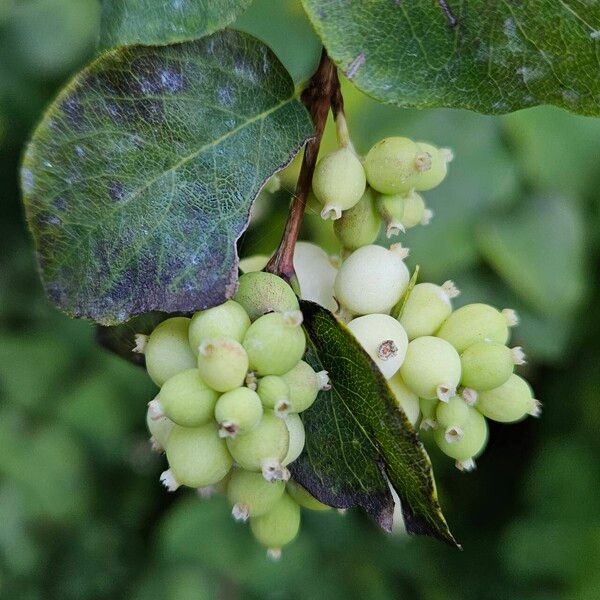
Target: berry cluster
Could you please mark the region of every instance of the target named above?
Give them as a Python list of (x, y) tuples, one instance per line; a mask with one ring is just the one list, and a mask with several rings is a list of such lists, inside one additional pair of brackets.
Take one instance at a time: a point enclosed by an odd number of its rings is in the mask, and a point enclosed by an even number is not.
[(319, 391), (329, 386), (327, 372), (316, 373), (303, 359), (306, 344), (297, 297), (290, 286), (277, 276), (262, 272), (251, 272), (240, 277), (237, 295), (223, 304), (194, 314), (192, 318), (176, 317), (165, 320), (148, 336), (137, 335), (136, 351), (144, 353), (148, 374), (161, 390), (148, 406), (147, 423), (155, 450), (166, 452), (169, 468), (161, 474), (161, 481), (171, 492), (184, 485), (204, 492), (222, 490), (233, 505), (232, 514), (238, 520), (249, 521), (254, 536), (269, 549), (270, 556), (278, 557), (281, 547), (297, 536), (300, 520), (300, 506), (316, 509), (327, 508), (290, 480), (288, 467), (304, 449), (305, 433), (299, 413), (311, 406)]

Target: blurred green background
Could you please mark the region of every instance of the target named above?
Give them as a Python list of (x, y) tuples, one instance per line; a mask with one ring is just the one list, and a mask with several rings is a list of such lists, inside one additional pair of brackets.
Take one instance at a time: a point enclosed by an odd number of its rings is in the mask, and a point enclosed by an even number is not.
[[(442, 504), (464, 552), (457, 552), (429, 539), (382, 534), (361, 514), (304, 514), (302, 533), (278, 565), (267, 562), (245, 527), (233, 523), (223, 500), (202, 501), (191, 492), (168, 495), (157, 483), (163, 460), (149, 451), (144, 423), (145, 407), (155, 392), (142, 371), (105, 353), (94, 344), (92, 324), (71, 321), (48, 305), (41, 290), (20, 203), (16, 174), (25, 140), (58, 87), (93, 56), (99, 16), (98, 0), (0, 0), (0, 597), (14, 599), (162, 598), (169, 600), (258, 598), (489, 599), (597, 599), (600, 595), (600, 438), (600, 310), (599, 251), (600, 121), (545, 107), (494, 118), (456, 110), (411, 111), (382, 106), (345, 86), (348, 118), (356, 146), (363, 152), (383, 135), (404, 134), (454, 148), (456, 159), (446, 182), (426, 198), (437, 214), (431, 225), (410, 230), (405, 240), (425, 279), (439, 283), (451, 277), (463, 291), (459, 303), (482, 300), (519, 309), (523, 321), (515, 336), (531, 357), (526, 373), (544, 404), (544, 418), (510, 426), (492, 424), (490, 444), (473, 474), (458, 473), (450, 461), (432, 451)], [(264, 39), (280, 56), (298, 83), (309, 77), (321, 49), (296, 1), (258, 0), (236, 25)], [(281, 192), (260, 200), (253, 225), (240, 244), (241, 255), (271, 252), (278, 240), (290, 195)], [(313, 214), (307, 218), (304, 235), (336, 250), (331, 230)]]

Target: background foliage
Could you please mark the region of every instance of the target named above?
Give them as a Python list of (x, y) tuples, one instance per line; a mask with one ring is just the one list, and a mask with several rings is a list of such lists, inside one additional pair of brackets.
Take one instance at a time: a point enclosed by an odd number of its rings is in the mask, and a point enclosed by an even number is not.
[[(406, 241), (426, 280), (441, 282), (451, 276), (462, 290), (461, 303), (481, 298), (520, 309), (524, 319), (517, 336), (531, 355), (529, 377), (545, 407), (543, 419), (509, 427), (492, 426), (490, 444), (474, 474), (459, 474), (447, 459), (431, 452), (445, 514), (465, 549), (461, 554), (429, 539), (382, 535), (362, 514), (306, 514), (302, 534), (278, 566), (268, 563), (245, 529), (233, 523), (222, 501), (202, 502), (191, 493), (169, 495), (157, 485), (162, 461), (148, 451), (144, 426), (145, 405), (154, 393), (143, 372), (97, 349), (90, 324), (69, 320), (48, 306), (41, 290), (17, 192), (17, 167), (24, 141), (60, 84), (92, 56), (99, 16), (96, 0), (10, 0), (0, 5), (0, 476), (0, 596), (10, 598), (166, 598), (170, 600), (213, 598), (463, 598), (592, 599), (598, 597), (600, 552), (599, 457), (600, 397), (599, 231), (600, 121), (549, 108), (530, 109), (500, 118), (455, 110), (411, 111), (382, 106), (346, 86), (348, 118), (360, 151), (384, 135), (405, 134), (451, 146), (458, 156), (444, 185), (427, 196), (437, 214), (430, 227), (409, 231)], [(298, 83), (311, 74), (319, 54), (319, 45), (297, 1), (256, 0), (234, 25), (262, 38), (274, 49)], [(240, 243), (242, 254), (270, 252), (277, 242), (289, 199), (284, 192), (259, 198), (252, 227)], [(308, 217), (303, 235), (336, 250), (331, 228), (313, 214)], [(334, 142), (329, 130), (325, 146)]]

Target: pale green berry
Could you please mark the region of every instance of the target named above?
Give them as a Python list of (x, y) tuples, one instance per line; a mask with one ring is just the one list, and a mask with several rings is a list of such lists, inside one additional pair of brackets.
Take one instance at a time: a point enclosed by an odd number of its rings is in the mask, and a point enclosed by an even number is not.
[(450, 457), (455, 459), (457, 468), (468, 471), (475, 468), (474, 458), (482, 452), (485, 447), (488, 436), (488, 430), (485, 418), (474, 408), (468, 407), (469, 414), (467, 420), (460, 426), (451, 426), (447, 428), (440, 427), (434, 430), (434, 440), (443, 453)]
[(404, 360), (408, 345), (408, 339), (405, 331), (401, 324), (391, 316), (383, 314), (369, 314), (350, 321), (347, 326), (378, 367), (386, 379), (390, 379), (399, 369)]
[(430, 283), (420, 283), (414, 286), (404, 304), (399, 320), (406, 332), (410, 341), (418, 337), (433, 335), (452, 312), (451, 298), (456, 297), (459, 293), (452, 281), (447, 281), (441, 286)]
[(414, 340), (409, 343), (404, 363), (400, 369), (401, 376), (408, 387), (420, 397), (430, 399), (437, 398), (443, 401), (448, 401), (455, 393), (461, 377), (461, 366), (460, 357), (452, 345), (442, 339), (430, 336), (423, 336)]
[(398, 371), (393, 377), (388, 380), (388, 384), (393, 393), (395, 399), (399, 408), (403, 411), (410, 423), (414, 426), (418, 420), (420, 413), (420, 408), (419, 397), (406, 385), (402, 379), (401, 375)]
[(405, 137), (388, 137), (375, 144), (369, 151), (365, 159), (365, 169), (369, 185), (379, 192), (386, 194), (394, 194), (408, 192), (412, 186), (411, 178), (416, 172), (424, 157), (415, 142)]
[(352, 313), (362, 315), (374, 313), (388, 313), (399, 300), (407, 288), (410, 276), (404, 261), (408, 253), (406, 249), (397, 244), (388, 249), (375, 245), (364, 246), (353, 252), (343, 263), (336, 277), (334, 287), (336, 297), (339, 303)]
[(240, 259), (238, 267), (241, 272), (244, 273), (257, 272), (262, 271), (267, 264), (270, 257), (266, 255), (255, 255)]
[(198, 348), (201, 342), (207, 339), (224, 338), (229, 338), (242, 343), (245, 333), (250, 325), (250, 320), (247, 314), (241, 305), (234, 301), (229, 300), (223, 304), (197, 313), (192, 318), (189, 329), (189, 339), (190, 345), (194, 353), (198, 354)]
[(239, 466), (247, 470), (258, 472), (262, 472), (264, 477), (270, 481), (289, 479), (289, 473), (282, 464), (287, 454), (289, 447), (289, 432), (284, 420), (277, 417), (269, 410), (265, 410), (262, 419), (254, 429), (246, 434), (227, 439), (227, 445), (232, 456)]
[(288, 493), (296, 502), (300, 506), (309, 510), (322, 511), (330, 510), (331, 507), (319, 501), (313, 496), (303, 487), (295, 481), (290, 480), (287, 483), (286, 489)]
[(424, 200), (421, 195), (420, 195), (412, 189), (404, 198), (404, 211), (401, 223), (405, 229), (409, 229), (419, 225), (428, 225), (434, 213), (426, 207)]
[(218, 392), (226, 392), (242, 386), (246, 377), (249, 363), (247, 354), (243, 346), (235, 340), (226, 338), (205, 339), (199, 346), (199, 350), (197, 362), (200, 375), (207, 385)]
[(442, 325), (435, 335), (448, 341), (461, 353), (476, 342), (489, 341), (506, 344), (509, 337), (509, 327), (516, 325), (518, 321), (515, 312), (509, 309), (500, 311), (489, 305), (480, 303), (466, 305), (454, 311)]
[(215, 419), (219, 425), (219, 435), (222, 437), (235, 437), (239, 434), (246, 434), (255, 428), (259, 423), (263, 415), (263, 406), (257, 393), (246, 387), (241, 387), (225, 393), (219, 397), (215, 407), (214, 414)]
[(261, 400), (263, 405), (267, 408), (273, 409), (276, 415), (282, 417), (286, 416), (290, 411), (290, 390), (288, 384), (282, 377), (274, 375), (268, 375), (259, 380), (257, 386), (257, 392)]
[(306, 346), (305, 336), (301, 326), (302, 320), (302, 314), (299, 310), (283, 313), (273, 313), (267, 314), (254, 321), (246, 333), (243, 344), (247, 353), (251, 370), (261, 375), (281, 375), (290, 370), (303, 356)]
[(170, 433), (166, 446), (166, 453), (170, 469), (161, 475), (161, 481), (171, 492), (181, 485), (198, 488), (215, 484), (225, 477), (233, 464), (232, 458), (228, 451), (225, 441), (220, 438), (215, 423), (211, 423), (195, 428), (186, 428), (175, 425)]
[(499, 343), (493, 342), (477, 342), (466, 349), (461, 355), (461, 363), (462, 373), (461, 382), (464, 386), (479, 391), (491, 390), (505, 383), (512, 374), (516, 364), (524, 364), (526, 357), (519, 346), (511, 349)]
[(304, 361), (299, 361), (291, 370), (281, 376), (289, 387), (289, 394), (290, 412), (299, 413), (309, 408), (315, 401), (320, 390), (326, 390), (330, 389), (330, 382), (326, 371), (315, 372), (309, 364)]
[(348, 210), (343, 212), (342, 217), (334, 222), (334, 232), (344, 248), (348, 250), (355, 250), (363, 246), (371, 244), (377, 239), (381, 224), (381, 219), (376, 209), (374, 194), (370, 188), (367, 188), (361, 199), (355, 206)]
[(463, 398), (457, 395), (451, 397), (448, 402), (441, 402), (437, 403), (435, 413), (435, 420), (438, 426), (446, 429), (453, 426), (462, 426), (468, 420), (470, 412), (470, 408)]
[(405, 193), (400, 193), (391, 195), (380, 194), (377, 200), (377, 208), (386, 225), (386, 236), (389, 238), (397, 235), (401, 232), (405, 232), (406, 228), (402, 222), (404, 215), (404, 205)]
[(506, 423), (516, 422), (530, 415), (537, 417), (541, 414), (541, 404), (534, 398), (529, 384), (522, 378), (513, 373), (506, 382), (497, 388), (479, 393), (475, 408), (486, 417), (495, 421)]
[(294, 254), (294, 268), (300, 289), (300, 295), (303, 299), (312, 301), (332, 311), (337, 310), (337, 303), (334, 298), (333, 287), (334, 281), (337, 274), (337, 269), (332, 263), (331, 259), (324, 250), (315, 244), (301, 241), (296, 243)]
[(160, 452), (164, 451), (169, 436), (173, 428), (174, 424), (168, 417), (164, 416), (155, 419), (149, 407), (148, 409), (146, 419), (147, 428), (151, 435), (151, 442), (153, 450)]
[(445, 178), (447, 174), (447, 164), (452, 161), (453, 157), (452, 151), (446, 148), (438, 148), (430, 144), (423, 142), (417, 142), (420, 153), (427, 155), (423, 160), (423, 168), (418, 170), (411, 178), (411, 183), (414, 188), (419, 191), (425, 191), (430, 190), (438, 186)]
[(362, 164), (356, 155), (350, 148), (344, 147), (330, 153), (320, 159), (315, 169), (312, 182), (312, 188), (315, 195), (324, 207), (321, 213), (322, 219), (339, 219), (344, 211), (353, 207), (360, 199), (365, 191), (366, 183), (365, 173)]
[(195, 427), (205, 424), (212, 420), (216, 401), (218, 397), (218, 393), (206, 385), (197, 369), (191, 369), (181, 372), (168, 379), (163, 385), (158, 395), (149, 405), (153, 418), (157, 419), (165, 415), (175, 423), (185, 427)]
[(152, 380), (159, 386), (174, 375), (182, 371), (195, 367), (196, 360), (188, 342), (188, 334), (190, 319), (183, 317), (173, 317), (162, 322), (152, 332), (145, 343), (144, 352), (147, 372)]
[(298, 310), (299, 306), (296, 295), (290, 286), (281, 278), (273, 274), (260, 271), (245, 273), (238, 279), (238, 289), (233, 299), (242, 306), (252, 321), (269, 312), (282, 312)]
[(232, 516), (239, 521), (245, 521), (250, 517), (260, 516), (272, 509), (285, 492), (286, 486), (283, 481), (267, 482), (261, 474), (241, 469), (233, 469), (227, 485), (227, 497), (232, 506)]
[(268, 556), (272, 559), (276, 560), (280, 558), (282, 547), (293, 541), (299, 532), (300, 524), (300, 507), (286, 492), (265, 515), (250, 518), (250, 527), (253, 534), (259, 543), (268, 548)]
[(419, 398), (419, 406), (422, 417), (420, 425), (420, 429), (425, 430), (429, 430), (437, 427), (436, 414), (436, 410), (440, 402), (437, 398), (431, 399)]
[(289, 437), (289, 444), (288, 451), (282, 463), (285, 467), (297, 459), (303, 451), (305, 443), (305, 431), (303, 423), (299, 415), (295, 413), (291, 413), (285, 419), (285, 423), (288, 429)]

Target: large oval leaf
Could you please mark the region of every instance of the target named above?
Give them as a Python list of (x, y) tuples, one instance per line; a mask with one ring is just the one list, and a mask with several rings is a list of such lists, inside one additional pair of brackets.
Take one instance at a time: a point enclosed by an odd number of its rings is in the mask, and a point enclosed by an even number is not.
[(302, 415), (306, 431), (306, 444), (304, 452), (291, 466), (292, 476), (321, 501), (338, 508), (361, 507), (371, 515), (382, 528), (391, 530), (394, 504), (387, 480), (392, 484), (401, 499), (406, 528), (409, 533), (431, 535), (452, 545), (458, 545), (447, 527), (438, 502), (429, 458), (410, 423), (394, 399), (393, 394), (380, 372), (346, 327), (327, 310), (312, 302), (301, 301), (308, 346), (307, 359), (316, 370), (328, 370), (332, 384), (331, 390), (320, 392), (316, 402)]
[(600, 37), (600, 2), (588, 2), (533, 0), (522, 2), (491, 2), (487, 0), (414, 2), (387, 0), (301, 0), (332, 58), (360, 89), (382, 101), (404, 106), (425, 107), (446, 106), (467, 108), (488, 113), (503, 113), (538, 104), (553, 104), (586, 114), (600, 114), (600, 62), (598, 48)]
[(237, 276), (236, 241), (246, 227), (250, 206), (265, 181), (292, 158), (313, 131), (308, 113), (295, 96), (292, 81), (276, 57), (264, 45), (246, 34), (228, 31), (190, 43), (156, 48), (134, 47), (106, 53), (73, 80), (46, 113), (27, 150), (21, 175), (27, 216), (36, 243), (43, 279), (50, 298), (73, 317), (88, 317), (106, 325), (123, 321), (134, 315), (151, 311), (185, 312), (221, 303), (234, 292)]
[(228, 25), (251, 4), (251, 0), (137, 0), (103, 0), (100, 42), (100, 46), (104, 49), (133, 44), (163, 45), (196, 39), (212, 33)]

